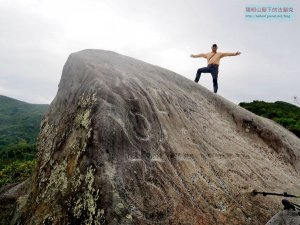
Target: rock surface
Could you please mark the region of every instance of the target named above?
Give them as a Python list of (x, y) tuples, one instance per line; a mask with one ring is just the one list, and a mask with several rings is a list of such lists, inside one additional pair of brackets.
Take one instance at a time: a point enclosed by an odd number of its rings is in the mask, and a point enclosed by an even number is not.
[(10, 218), (12, 214), (14, 211), (16, 203), (18, 199), (22, 199), (23, 196), (26, 195), (27, 190), (26, 189), (26, 183), (28, 183), (28, 179), (27, 181), (17, 183), (9, 184), (4, 186), (0, 188), (0, 224), (6, 225), (10, 223)]
[(285, 210), (278, 213), (273, 217), (271, 219), (266, 225), (300, 225), (300, 215), (298, 212), (298, 211), (289, 210)]
[(299, 192), (299, 168), (300, 140), (290, 132), (271, 121), (257, 116), (213, 93), (196, 83), (168, 70), (125, 56), (113, 52), (100, 50), (84, 50), (70, 55), (64, 67), (57, 94), (41, 124), (41, 129), (38, 139), (38, 161), (30, 192), (17, 209), (11, 224), (91, 224), (172, 224), (176, 225), (239, 224), (265, 224), (281, 207), (279, 198), (251, 196), (251, 190), (283, 191)]

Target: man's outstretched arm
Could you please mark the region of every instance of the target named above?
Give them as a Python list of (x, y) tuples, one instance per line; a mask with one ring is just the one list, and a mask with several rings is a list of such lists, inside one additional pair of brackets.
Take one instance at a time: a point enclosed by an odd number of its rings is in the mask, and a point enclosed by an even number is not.
[(222, 53), (221, 57), (230, 56), (236, 56), (241, 54), (242, 53), (238, 51), (234, 53)]
[(195, 58), (197, 58), (202, 57), (207, 58), (206, 54), (200, 53), (202, 54), (195, 55), (191, 54), (190, 57)]

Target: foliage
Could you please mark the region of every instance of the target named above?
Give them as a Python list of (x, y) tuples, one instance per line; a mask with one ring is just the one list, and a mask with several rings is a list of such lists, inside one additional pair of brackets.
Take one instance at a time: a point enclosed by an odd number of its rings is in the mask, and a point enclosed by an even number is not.
[(29, 160), (27, 161), (16, 161), (6, 166), (0, 170), (0, 187), (7, 184), (23, 181), (28, 178), (31, 174), (36, 164), (35, 160)]
[(9, 145), (16, 144), (20, 142), (25, 141), (29, 143), (34, 144), (39, 131), (41, 121), (43, 116), (48, 108), (49, 105), (43, 104), (31, 104), (13, 99), (5, 96), (0, 95), (0, 153), (3, 148)]
[(248, 110), (260, 116), (262, 116), (271, 119), (275, 121), (292, 132), (297, 136), (300, 137), (300, 108), (295, 105), (288, 103), (280, 101), (278, 101), (274, 103), (270, 103), (262, 101), (254, 101), (250, 103), (240, 103), (239, 105)]
[(13, 145), (9, 145), (3, 148), (0, 152), (0, 169), (1, 169), (5, 166), (15, 161), (23, 161), (32, 160), (36, 158), (36, 152), (37, 152), (35, 144), (30, 144), (26, 142), (22, 141), (22, 142)]
[(23, 141), (17, 144), (7, 146), (0, 151), (0, 187), (7, 184), (12, 183), (19, 182), (24, 180), (30, 176), (35, 165), (36, 151), (36, 144), (30, 144)]
[(4, 96), (0, 96), (0, 187), (7, 184), (22, 181), (31, 175), (33, 169), (35, 164), (36, 152), (36, 138), (39, 132), (41, 120), (49, 105), (45, 105), (31, 104), (20, 101)]

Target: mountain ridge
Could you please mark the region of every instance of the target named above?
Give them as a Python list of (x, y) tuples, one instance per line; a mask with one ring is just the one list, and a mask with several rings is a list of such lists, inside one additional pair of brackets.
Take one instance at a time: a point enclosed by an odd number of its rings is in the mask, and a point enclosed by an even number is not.
[(0, 149), (4, 147), (12, 144), (16, 144), (23, 140), (29, 143), (34, 143), (39, 131), (40, 122), (49, 105), (45, 104), (33, 104), (25, 102), (2, 95), (0, 95)]

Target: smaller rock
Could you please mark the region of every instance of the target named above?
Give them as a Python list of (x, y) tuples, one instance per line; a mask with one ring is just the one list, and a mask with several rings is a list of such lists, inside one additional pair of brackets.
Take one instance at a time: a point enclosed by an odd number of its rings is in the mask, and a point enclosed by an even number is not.
[(283, 225), (281, 224), (288, 225), (299, 225), (300, 223), (300, 216), (298, 211), (290, 210), (284, 210), (278, 213), (269, 220), (266, 225)]
[(26, 181), (10, 184), (7, 185), (0, 188), (0, 224), (8, 224), (11, 218), (12, 212), (14, 210), (16, 201), (22, 196), (26, 193)]

